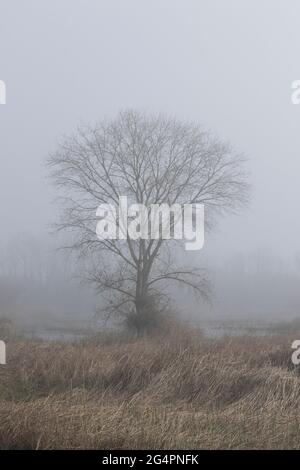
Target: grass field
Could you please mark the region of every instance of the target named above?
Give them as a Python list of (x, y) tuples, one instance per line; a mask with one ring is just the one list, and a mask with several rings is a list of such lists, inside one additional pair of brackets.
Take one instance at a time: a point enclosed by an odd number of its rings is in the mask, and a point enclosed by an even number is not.
[(298, 337), (286, 335), (262, 337), (248, 336), (215, 340), (205, 339), (197, 332), (174, 329), (168, 336), (152, 338), (96, 337), (80, 343), (69, 344), (13, 339), (7, 342), (7, 365), (0, 367), (0, 449), (129, 449), (142, 448), (146, 449), (191, 448), (199, 449), (300, 448), (300, 368), (291, 363), (291, 342)]

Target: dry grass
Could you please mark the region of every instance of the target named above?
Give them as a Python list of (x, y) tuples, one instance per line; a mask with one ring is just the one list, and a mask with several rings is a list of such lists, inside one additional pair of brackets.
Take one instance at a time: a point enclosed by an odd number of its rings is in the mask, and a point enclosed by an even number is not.
[(254, 448), (300, 448), (300, 377), (296, 368), (291, 363), (291, 336), (226, 338), (208, 342), (197, 333), (173, 331), (168, 337), (111, 340), (98, 338), (79, 344), (19, 341), (8, 343), (8, 365), (0, 367), (0, 449), (114, 448), (150, 448), (154, 449), (175, 448), (223, 448), (227, 449)]

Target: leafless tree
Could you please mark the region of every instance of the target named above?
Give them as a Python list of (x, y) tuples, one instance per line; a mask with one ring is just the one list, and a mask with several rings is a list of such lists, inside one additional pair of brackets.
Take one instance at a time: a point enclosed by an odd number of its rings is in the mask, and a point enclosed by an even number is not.
[(130, 203), (140, 203), (148, 207), (152, 204), (191, 204), (200, 203), (205, 205), (206, 219), (209, 223), (213, 215), (236, 210), (242, 207), (247, 200), (248, 186), (243, 157), (233, 151), (230, 145), (221, 141), (197, 125), (162, 116), (152, 116), (129, 110), (119, 114), (115, 120), (101, 122), (94, 127), (79, 128), (73, 136), (64, 138), (57, 151), (48, 158), (54, 183), (62, 190), (63, 209), (58, 228), (72, 231), (70, 248), (76, 251), (86, 264), (86, 278), (95, 284), (106, 301), (105, 310), (108, 315), (114, 313), (128, 316), (130, 311), (137, 327), (142, 327), (149, 312), (149, 304), (165, 297), (168, 283), (174, 282), (188, 286), (202, 296), (206, 296), (208, 285), (203, 270), (196, 267), (177, 265), (174, 256), (177, 240), (146, 239), (132, 240), (128, 235), (126, 240), (99, 240), (96, 235), (96, 209), (101, 204), (118, 205), (120, 196), (127, 196)]

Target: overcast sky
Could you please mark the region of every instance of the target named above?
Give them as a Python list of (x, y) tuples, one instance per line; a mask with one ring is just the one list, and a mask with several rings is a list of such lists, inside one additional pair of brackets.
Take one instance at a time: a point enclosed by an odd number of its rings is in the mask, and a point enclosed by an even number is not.
[(299, 239), (300, 107), (291, 103), (291, 82), (300, 78), (299, 48), (300, 44), (300, 1), (276, 0), (68, 0), (0, 0), (0, 79), (5, 81), (7, 89), (7, 105), (0, 105), (0, 198), (1, 242), (20, 232), (31, 232), (40, 237), (47, 233), (47, 225), (55, 219), (55, 207), (50, 203), (54, 193), (48, 185), (44, 163), (48, 153), (54, 149), (61, 134), (70, 133), (81, 122), (93, 122), (106, 116), (113, 116), (120, 110), (128, 107), (175, 115), (179, 118), (192, 119), (208, 127), (248, 156), (253, 188), (251, 207), (240, 216), (225, 218), (211, 240), (206, 241), (205, 249), (214, 251), (220, 255), (237, 251), (251, 250), (258, 246), (270, 247), (283, 255), (300, 249)]

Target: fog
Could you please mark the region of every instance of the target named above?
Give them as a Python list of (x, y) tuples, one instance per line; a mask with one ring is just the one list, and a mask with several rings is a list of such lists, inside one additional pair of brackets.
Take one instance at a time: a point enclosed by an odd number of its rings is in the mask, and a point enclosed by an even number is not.
[(199, 263), (209, 269), (213, 287), (212, 305), (197, 304), (187, 295), (175, 297), (177, 306), (190, 316), (231, 315), (245, 317), (278, 318), (297, 317), (300, 303), (299, 287), (300, 267), (299, 220), (298, 213), (300, 160), (300, 107), (291, 103), (291, 83), (299, 78), (300, 6), (299, 1), (217, 0), (125, 0), (51, 0), (37, 1), (0, 0), (0, 77), (7, 87), (7, 103), (0, 106), (0, 176), (1, 316), (11, 315), (33, 319), (64, 315), (86, 318), (92, 316), (98, 301), (86, 287), (79, 287), (74, 268), (56, 248), (60, 242), (50, 229), (58, 214), (55, 191), (48, 180), (45, 159), (56, 147), (61, 135), (71, 133), (79, 123), (92, 123), (105, 117), (113, 117), (121, 109), (131, 108), (170, 115), (200, 123), (233, 145), (247, 156), (252, 188), (250, 206), (239, 214), (224, 217), (206, 238), (204, 248), (197, 256)]

